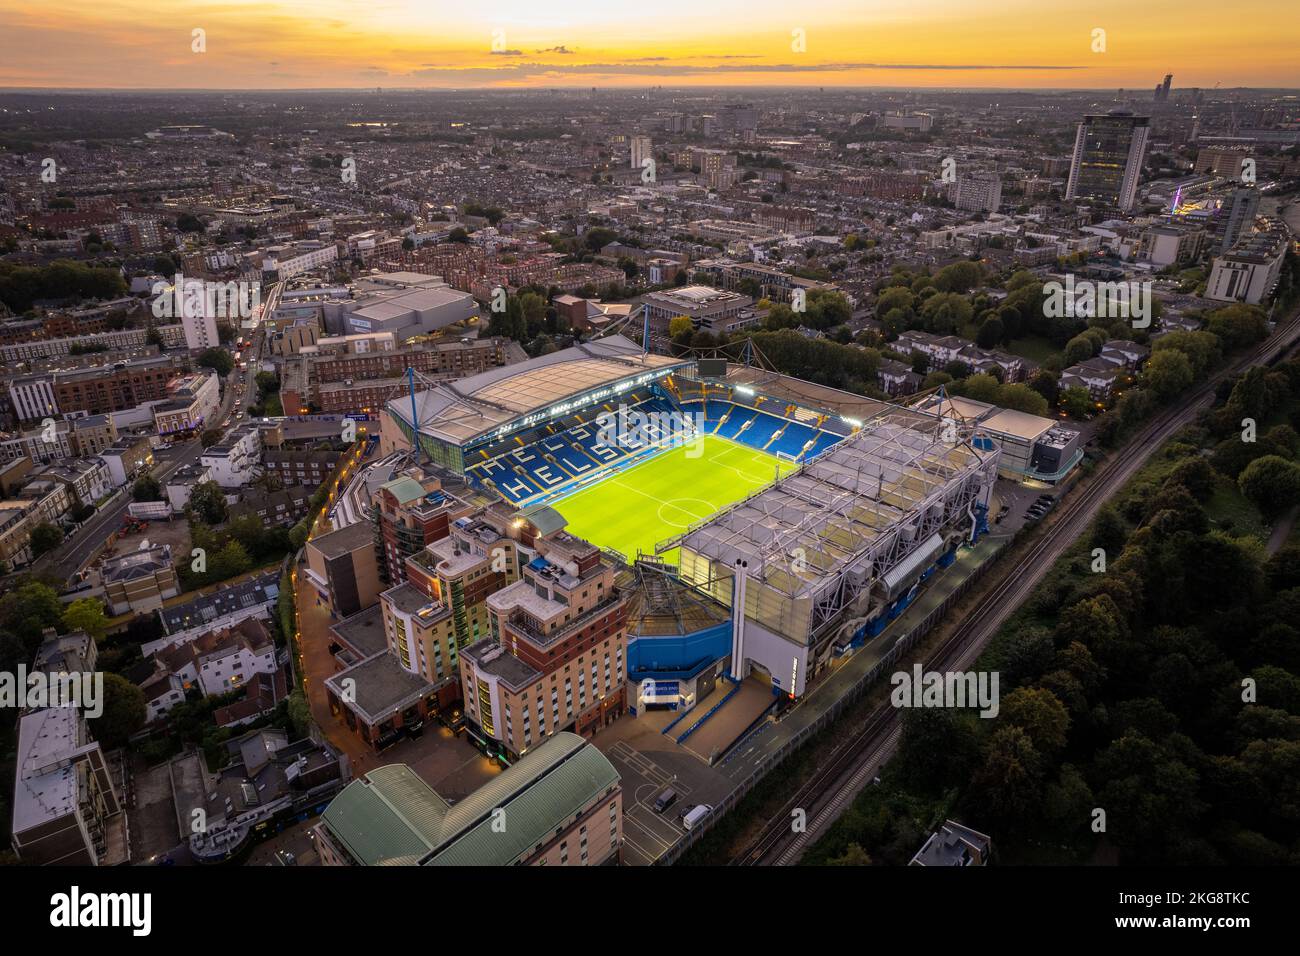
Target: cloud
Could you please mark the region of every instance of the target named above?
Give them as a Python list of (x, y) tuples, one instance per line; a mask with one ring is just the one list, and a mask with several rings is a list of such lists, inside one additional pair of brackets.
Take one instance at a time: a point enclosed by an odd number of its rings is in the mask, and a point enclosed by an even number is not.
[(523, 56), (524, 54), (522, 50), (514, 49), (508, 49), (506, 50), (494, 50), (490, 51), (490, 55), (497, 56), (506, 56), (510, 57)]
[(562, 44), (554, 47), (536, 50), (535, 52), (542, 54), (551, 53), (549, 54), (572, 55), (577, 51), (570, 50)]

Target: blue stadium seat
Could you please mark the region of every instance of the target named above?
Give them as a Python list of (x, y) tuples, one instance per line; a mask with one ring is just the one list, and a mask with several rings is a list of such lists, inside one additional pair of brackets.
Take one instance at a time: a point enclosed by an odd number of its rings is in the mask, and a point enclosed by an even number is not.
[(816, 457), (840, 441), (841, 441), (843, 436), (824, 431), (818, 431), (815, 443), (804, 456), (804, 460), (810, 460)]
[(728, 438), (735, 438), (742, 428), (758, 414), (755, 410), (748, 408), (733, 405), (726, 420), (716, 432), (720, 436)]
[(758, 449), (762, 450), (775, 433), (786, 424), (786, 420), (760, 412), (754, 418), (751, 425), (739, 436), (739, 440)]
[(813, 430), (803, 423), (788, 422), (780, 437), (768, 446), (767, 451), (771, 453), (780, 453), (793, 457), (798, 456), (802, 451), (806, 443), (814, 437)]

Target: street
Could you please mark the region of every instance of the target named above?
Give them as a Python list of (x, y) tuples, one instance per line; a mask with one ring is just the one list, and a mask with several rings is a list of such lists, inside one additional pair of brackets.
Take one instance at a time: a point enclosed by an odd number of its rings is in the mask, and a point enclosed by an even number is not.
[[(74, 577), (104, 545), (109, 537), (120, 525), (131, 501), (132, 484), (128, 483), (112, 499), (66, 539), (60, 547), (38, 559), (26, 570), (53, 574), (65, 583)], [(241, 371), (236, 365), (223, 384), (223, 397), (214, 421), (214, 427), (225, 429), (228, 417), (233, 427), (257, 397), (256, 375), (259, 370), (264, 337), (260, 328), (252, 333), (252, 343), (246, 351), (247, 369)], [(150, 473), (162, 484), (181, 467), (197, 462), (203, 450), (198, 437), (155, 449), (155, 464)], [(232, 417), (233, 404), (237, 396), (242, 401), (240, 412)]]

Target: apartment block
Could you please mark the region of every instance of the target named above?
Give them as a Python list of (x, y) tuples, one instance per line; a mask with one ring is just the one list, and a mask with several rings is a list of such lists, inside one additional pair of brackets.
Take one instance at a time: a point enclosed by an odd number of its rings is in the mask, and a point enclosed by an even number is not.
[(468, 728), (489, 749), (514, 760), (555, 734), (571, 730), (585, 737), (618, 718), (624, 712), (628, 601), (615, 585), (615, 568), (597, 547), (562, 530), (535, 540), (537, 555), (522, 568), (520, 580), (488, 596), (487, 603), (491, 619), (491, 636), (461, 651), (461, 674)]
[(372, 528), (362, 521), (311, 539), (306, 546), (307, 565), (305, 574), (316, 590), (319, 599), (329, 607), (333, 616), (340, 618), (348, 617), (378, 603), (381, 587)]

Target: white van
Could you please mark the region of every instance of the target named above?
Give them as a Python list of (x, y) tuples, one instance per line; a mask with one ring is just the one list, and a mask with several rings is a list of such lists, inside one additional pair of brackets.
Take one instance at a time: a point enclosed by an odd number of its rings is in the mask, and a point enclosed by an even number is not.
[(705, 818), (714, 809), (709, 805), (701, 804), (696, 806), (683, 817), (682, 822), (685, 829), (690, 830)]

